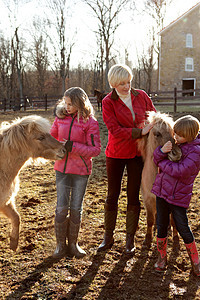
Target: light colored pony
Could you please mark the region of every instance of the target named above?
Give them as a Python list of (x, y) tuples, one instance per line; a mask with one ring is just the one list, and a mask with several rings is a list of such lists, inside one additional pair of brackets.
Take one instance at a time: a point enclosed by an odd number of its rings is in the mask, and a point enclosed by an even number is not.
[[(160, 145), (164, 145), (167, 141), (171, 141), (173, 145), (172, 151), (168, 154), (168, 158), (173, 161), (178, 161), (181, 157), (181, 151), (179, 147), (175, 143), (173, 135), (173, 119), (169, 115), (162, 113), (149, 112), (148, 121), (154, 125), (149, 134), (145, 136), (138, 140), (138, 147), (141, 152), (142, 156), (144, 160), (144, 166), (142, 174), (142, 184), (141, 182), (142, 190), (142, 194), (147, 216), (147, 230), (145, 239), (144, 244), (148, 247), (150, 247), (152, 239), (153, 233), (153, 225), (155, 224), (156, 208), (156, 197), (151, 191), (158, 170), (153, 160), (153, 153), (156, 148)], [(178, 245), (178, 235), (174, 224), (172, 220), (174, 242)]]
[(12, 226), (10, 236), (10, 248), (15, 251), (17, 249), (19, 236), (20, 218), (15, 206), (15, 197), (19, 189), (19, 181), (18, 177), (20, 170), (28, 159), (31, 158), (35, 159), (39, 157), (54, 160), (62, 159), (65, 155), (66, 152), (63, 145), (50, 135), (50, 124), (48, 120), (36, 115), (32, 115), (14, 120), (12, 123), (4, 122), (1, 124), (0, 131), (0, 210), (4, 215), (10, 219)]

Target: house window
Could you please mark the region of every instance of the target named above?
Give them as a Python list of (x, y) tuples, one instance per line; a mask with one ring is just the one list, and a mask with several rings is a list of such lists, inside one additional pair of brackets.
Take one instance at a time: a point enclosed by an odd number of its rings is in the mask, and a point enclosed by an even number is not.
[(186, 47), (188, 48), (192, 48), (193, 46), (193, 41), (192, 34), (186, 34)]
[(193, 58), (189, 58), (189, 57), (185, 59), (185, 71), (194, 71), (194, 69)]

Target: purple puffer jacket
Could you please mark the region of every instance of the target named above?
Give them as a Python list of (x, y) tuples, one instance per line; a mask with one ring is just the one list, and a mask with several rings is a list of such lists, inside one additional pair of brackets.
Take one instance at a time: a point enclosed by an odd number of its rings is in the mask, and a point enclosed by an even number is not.
[(87, 175), (91, 174), (92, 168), (92, 157), (98, 156), (101, 150), (101, 146), (99, 130), (99, 125), (96, 119), (92, 116), (85, 122), (81, 116), (78, 122), (77, 115), (73, 117), (65, 112), (65, 114), (61, 114), (56, 113), (60, 118), (56, 117), (50, 131), (51, 135), (61, 142), (64, 139), (73, 141), (72, 151), (67, 153), (65, 157), (61, 160), (55, 161), (54, 169), (63, 173), (68, 173), (82, 175)]
[(200, 170), (200, 133), (197, 138), (193, 141), (189, 143), (179, 144), (182, 152), (182, 158), (177, 162), (173, 162), (167, 159), (167, 154), (163, 154), (160, 150), (161, 146), (158, 147), (154, 152), (154, 160), (155, 164), (159, 167), (159, 172), (156, 177), (155, 181), (153, 185), (152, 191), (155, 195), (164, 199), (169, 203), (182, 207), (188, 208), (191, 199), (193, 186), (194, 181)]

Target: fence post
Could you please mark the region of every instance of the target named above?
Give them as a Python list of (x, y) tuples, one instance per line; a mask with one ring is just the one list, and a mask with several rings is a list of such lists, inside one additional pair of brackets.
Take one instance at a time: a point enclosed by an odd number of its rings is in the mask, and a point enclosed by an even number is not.
[(6, 98), (4, 98), (4, 111), (6, 111)]
[(26, 111), (27, 100), (27, 96), (25, 96), (24, 99), (24, 111)]
[(45, 111), (47, 111), (47, 95), (46, 93), (44, 97), (45, 103)]
[(177, 111), (177, 89), (175, 86), (174, 91), (174, 113), (178, 112)]

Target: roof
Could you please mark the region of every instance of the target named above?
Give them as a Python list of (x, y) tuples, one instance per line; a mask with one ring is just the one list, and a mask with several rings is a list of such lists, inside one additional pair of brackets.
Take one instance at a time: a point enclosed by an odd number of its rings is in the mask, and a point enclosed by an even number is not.
[(182, 15), (172, 22), (167, 26), (162, 29), (159, 33), (160, 36), (164, 31), (165, 31), (178, 22), (183, 18), (186, 16), (199, 6), (200, 6), (200, 2), (199, 2), (195, 5)]

